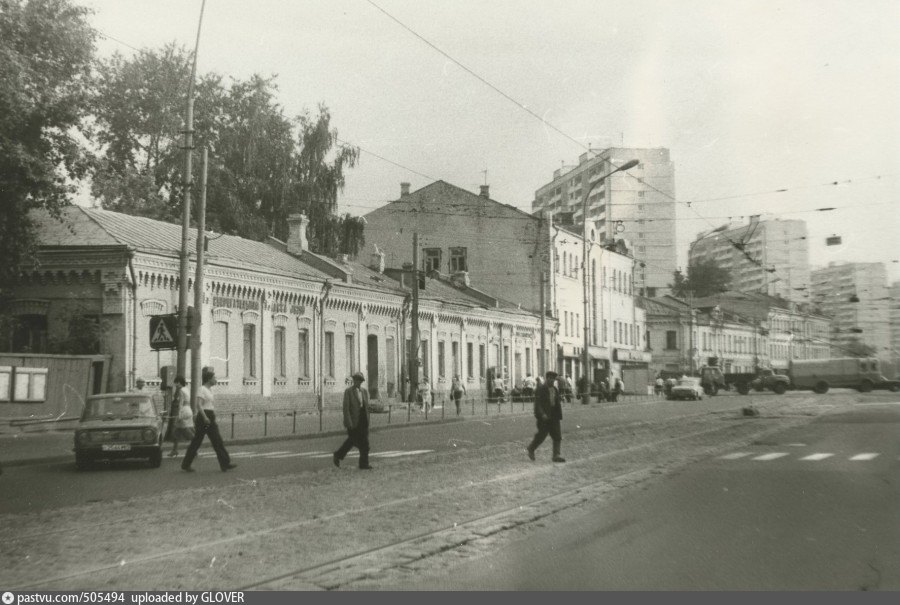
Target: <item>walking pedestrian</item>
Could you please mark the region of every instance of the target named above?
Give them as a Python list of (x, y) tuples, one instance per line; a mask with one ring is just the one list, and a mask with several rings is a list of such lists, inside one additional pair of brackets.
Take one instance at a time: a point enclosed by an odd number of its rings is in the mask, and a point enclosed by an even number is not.
[(460, 379), (458, 375), (454, 375), (451, 385), (451, 395), (454, 401), (456, 409), (456, 415), (459, 417), (461, 409), (461, 399), (466, 390), (465, 386)]
[(223, 442), (216, 420), (214, 405), (214, 395), (210, 389), (218, 383), (212, 367), (204, 367), (201, 374), (202, 384), (197, 393), (197, 400), (194, 404), (194, 437), (189, 445), (181, 466), (182, 470), (189, 472), (195, 471), (191, 465), (196, 456), (205, 436), (208, 435), (217, 457), (220, 467), (223, 472), (236, 468), (237, 465), (232, 463)]
[(423, 375), (418, 385), (418, 400), (424, 410), (427, 411), (431, 409), (432, 401), (432, 395), (430, 382), (427, 375)]
[(174, 380), (175, 388), (171, 405), (172, 413), (171, 415), (174, 420), (174, 428), (172, 433), (173, 447), (169, 454), (170, 458), (179, 456), (178, 447), (179, 441), (191, 442), (195, 436), (193, 419), (194, 415), (190, 400), (190, 394), (186, 387), (186, 379), (179, 375)]
[(533, 439), (526, 449), (530, 460), (535, 461), (535, 451), (549, 434), (552, 440), (552, 461), (561, 463), (567, 461), (561, 455), (561, 421), (562, 417), (561, 396), (556, 381), (558, 374), (549, 370), (546, 374), (546, 381), (537, 390), (535, 395), (534, 412), (536, 419), (537, 431)]
[(369, 425), (369, 399), (367, 391), (361, 386), (365, 379), (364, 375), (360, 372), (355, 372), (352, 377), (353, 385), (344, 390), (343, 405), (343, 422), (348, 434), (347, 438), (337, 451), (333, 452), (333, 463), (337, 468), (353, 446), (359, 450), (359, 468), (363, 470), (372, 470), (368, 460), (369, 450), (369, 441), (368, 437)]
[(529, 372), (523, 381), (522, 386), (522, 393), (525, 397), (529, 398), (533, 397), (537, 384), (535, 380)]

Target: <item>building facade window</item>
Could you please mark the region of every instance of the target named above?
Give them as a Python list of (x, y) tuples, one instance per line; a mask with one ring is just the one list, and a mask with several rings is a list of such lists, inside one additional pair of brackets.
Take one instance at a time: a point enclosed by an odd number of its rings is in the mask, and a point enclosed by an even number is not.
[(274, 356), (273, 360), (275, 376), (281, 378), (283, 378), (286, 374), (286, 365), (285, 354), (286, 350), (285, 343), (285, 327), (276, 327), (274, 331)]
[(666, 349), (671, 350), (677, 349), (677, 334), (675, 330), (666, 331)]
[(345, 334), (345, 354), (346, 360), (345, 367), (348, 377), (357, 371), (355, 341), (355, 334)]
[(474, 378), (474, 344), (470, 342), (466, 343), (467, 371), (467, 378)]
[(323, 370), (325, 377), (333, 380), (335, 377), (335, 353), (334, 332), (328, 331), (324, 335), (324, 350), (323, 354), (324, 360), (324, 366)]
[(244, 378), (254, 378), (257, 376), (256, 369), (256, 358), (255, 354), (256, 346), (256, 326), (252, 324), (245, 324), (243, 327), (243, 356)]
[(421, 344), (422, 367), (423, 369), (424, 375), (431, 377), (430, 366), (430, 349), (428, 340), (422, 339)]
[(307, 378), (310, 376), (309, 365), (309, 335), (308, 330), (303, 329), (298, 332), (298, 370), (300, 378)]
[(12, 348), (12, 352), (21, 353), (45, 353), (47, 350), (47, 342), (48, 328), (46, 315), (32, 314), (16, 316), (13, 331)]
[(479, 344), (479, 377), (483, 380), (485, 378), (486, 368), (486, 348), (484, 344)]
[[(386, 370), (387, 382), (396, 385), (398, 378), (396, 371), (396, 357), (395, 340), (393, 336), (387, 336), (385, 339), (385, 344)], [(394, 391), (389, 387), (389, 396)]]
[(460, 364), (459, 357), (459, 350), (460, 350), (458, 342), (451, 342), (451, 371), (452, 375), (457, 376), (461, 374)]
[(463, 247), (454, 247), (450, 249), (450, 272), (457, 272), (468, 271), (467, 264), (467, 248)]
[(440, 378), (446, 378), (446, 369), (445, 346), (445, 341), (438, 341), (438, 374)]
[(427, 248), (423, 250), (424, 254), (424, 267), (425, 271), (440, 271), (441, 263), (441, 248)]

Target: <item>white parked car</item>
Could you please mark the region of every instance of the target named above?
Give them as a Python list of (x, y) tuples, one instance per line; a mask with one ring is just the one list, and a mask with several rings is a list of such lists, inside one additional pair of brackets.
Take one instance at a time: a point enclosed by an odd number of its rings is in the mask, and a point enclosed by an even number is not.
[(684, 376), (678, 380), (676, 384), (672, 387), (671, 392), (667, 398), (671, 400), (679, 399), (696, 400), (702, 400), (704, 393), (700, 377), (690, 377)]

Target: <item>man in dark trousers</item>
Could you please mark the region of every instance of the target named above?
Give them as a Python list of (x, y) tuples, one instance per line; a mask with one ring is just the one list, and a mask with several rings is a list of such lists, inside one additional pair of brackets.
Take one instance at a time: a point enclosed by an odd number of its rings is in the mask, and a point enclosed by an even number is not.
[(367, 391), (361, 387), (365, 377), (360, 371), (352, 375), (353, 385), (344, 390), (343, 411), (344, 425), (347, 430), (348, 436), (339, 449), (333, 453), (333, 464), (339, 468), (341, 462), (352, 447), (357, 447), (359, 451), (359, 468), (365, 470), (371, 470), (368, 460), (369, 448), (368, 432), (369, 428), (369, 400)]
[(537, 431), (532, 441), (527, 447), (527, 453), (530, 460), (535, 461), (535, 451), (549, 434), (552, 440), (553, 453), (552, 462), (565, 462), (565, 458), (560, 455), (561, 443), (561, 421), (562, 417), (561, 398), (557, 383), (558, 373), (548, 370), (545, 382), (538, 387), (535, 394), (534, 409), (534, 414), (536, 418)]
[(193, 472), (191, 465), (197, 454), (204, 437), (208, 435), (217, 457), (222, 472), (236, 468), (237, 465), (232, 463), (223, 442), (216, 420), (214, 405), (214, 395), (210, 389), (218, 383), (213, 368), (204, 366), (201, 373), (202, 385), (198, 390), (193, 410), (195, 435), (187, 450), (181, 466), (182, 470), (189, 472)]

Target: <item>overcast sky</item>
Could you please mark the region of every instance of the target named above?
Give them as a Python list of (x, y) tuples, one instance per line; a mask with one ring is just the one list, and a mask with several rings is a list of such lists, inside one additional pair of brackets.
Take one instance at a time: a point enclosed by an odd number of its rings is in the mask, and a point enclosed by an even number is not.
[[(201, 35), (198, 70), (245, 78), (254, 72), (278, 76), (281, 102), (290, 116), (325, 103), (341, 139), (364, 149), (360, 165), (349, 173), (339, 209), (359, 215), (398, 197), (401, 181), (411, 182), (414, 191), (438, 178), (474, 192), (487, 180), (493, 199), (529, 211), (535, 190), (551, 180), (554, 169), (575, 163), (588, 146), (668, 147), (675, 166), (680, 265), (685, 262), (687, 245), (697, 233), (752, 214), (807, 221), (811, 262), (884, 261), (891, 281), (900, 277), (900, 0), (731, 1), (483, 0), (207, 0)], [(202, 0), (81, 0), (96, 11), (91, 21), (106, 38), (98, 40), (100, 53), (134, 54), (133, 48), (160, 47), (171, 40), (193, 47)], [(842, 235), (843, 245), (826, 247), (825, 236)], [(510, 97), (515, 103), (474, 76), (470, 70)]]

